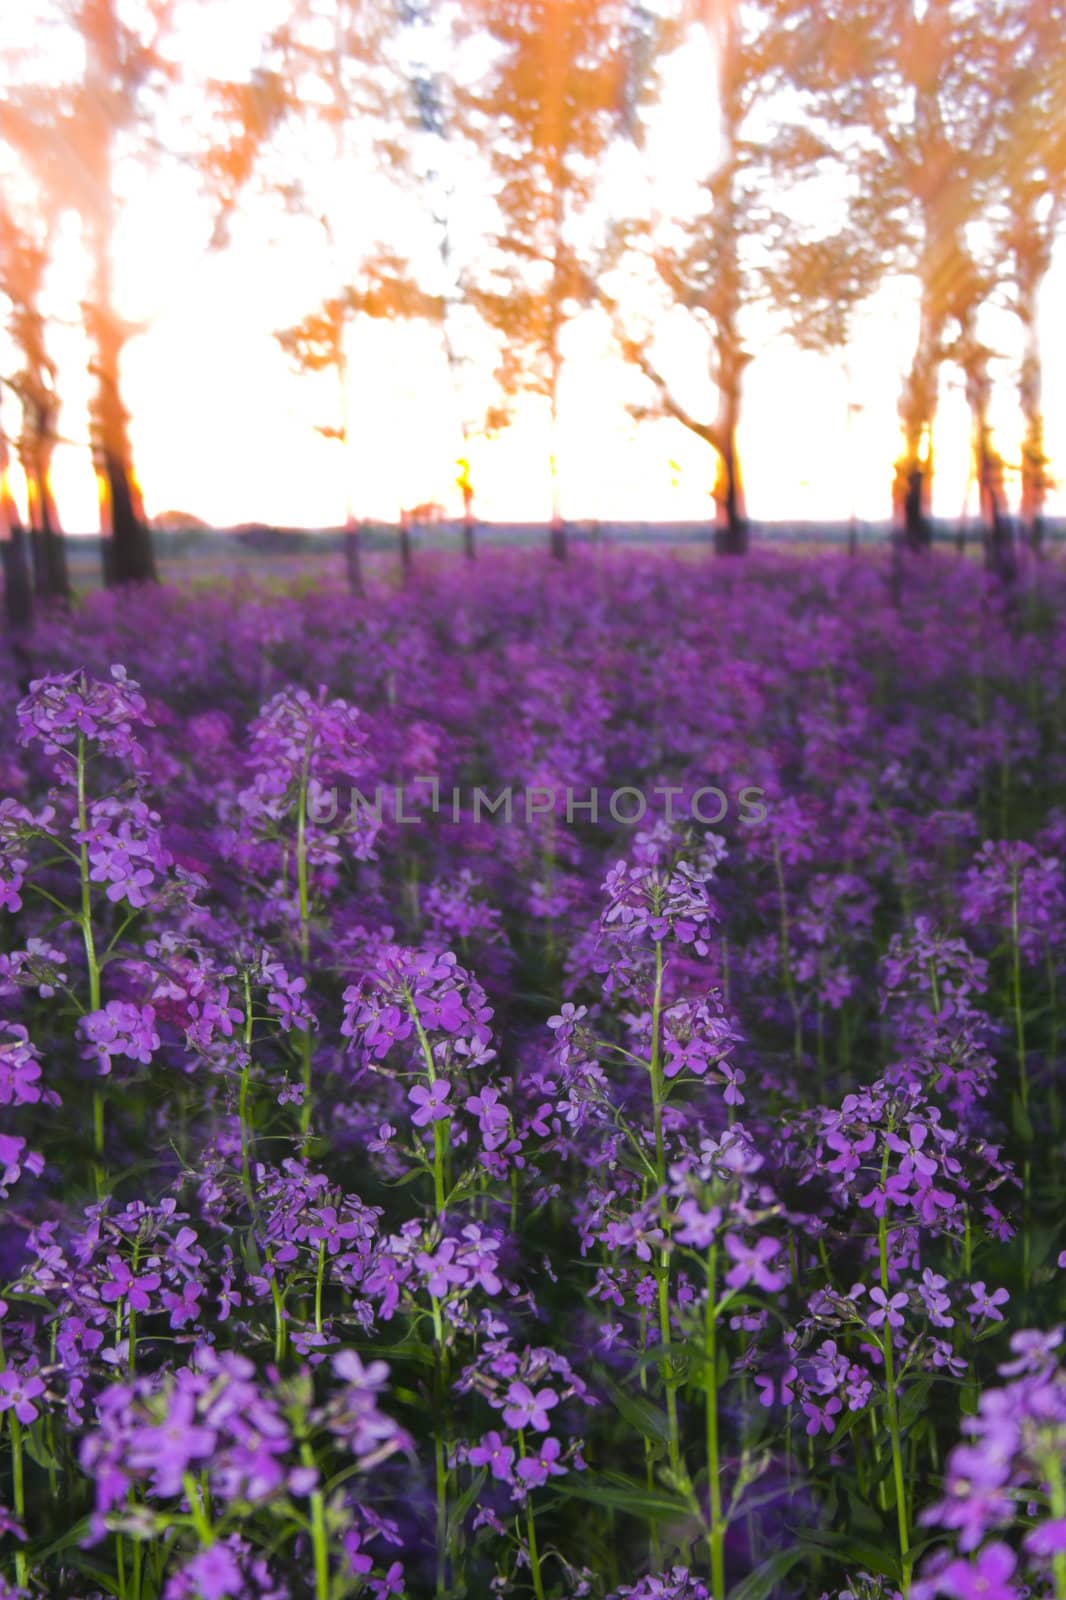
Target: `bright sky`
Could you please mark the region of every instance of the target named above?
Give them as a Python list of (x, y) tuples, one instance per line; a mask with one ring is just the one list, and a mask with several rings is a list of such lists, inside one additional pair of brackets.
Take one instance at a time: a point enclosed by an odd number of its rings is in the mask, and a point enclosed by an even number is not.
[[(426, 326), (367, 322), (356, 330), (351, 349), (351, 442), (348, 450), (315, 434), (315, 425), (337, 420), (333, 375), (303, 379), (291, 373), (272, 331), (302, 318), (335, 286), (321, 228), (280, 216), (277, 206), (255, 203), (235, 225), (229, 249), (208, 251), (209, 220), (192, 171), (142, 181), (130, 198), (115, 248), (121, 311), (144, 329), (129, 341), (123, 372), (137, 470), (150, 516), (181, 509), (219, 527), (250, 521), (299, 526), (332, 526), (341, 522), (349, 483), (356, 514), (394, 520), (402, 507), (433, 499), (456, 513), (461, 411), (438, 332)], [(747, 373), (741, 447), (750, 511), (757, 519), (883, 517), (889, 513), (900, 379), (918, 334), (914, 285), (888, 283), (860, 318), (850, 355), (850, 394), (841, 362), (800, 353), (765, 324), (748, 324), (754, 360)], [(619, 361), (600, 316), (591, 314), (570, 328), (561, 407), (559, 467), (563, 513), (574, 519), (696, 519), (709, 515), (715, 463), (709, 449), (675, 423), (634, 423), (624, 405), (641, 394), (640, 381)], [(65, 403), (53, 477), (61, 518), (72, 532), (96, 526), (97, 496), (87, 448), (88, 352), (76, 321), (83, 264), (76, 233), (69, 230), (59, 247), (48, 300), (59, 320), (50, 338)], [(547, 418), (541, 401), (522, 403), (513, 426), (494, 441), (476, 440), (471, 453), (477, 513), (487, 520), (542, 520), (549, 515)], [(690, 56), (648, 143), (644, 178), (665, 213), (714, 148), (713, 114), (702, 129), (692, 108), (708, 105), (705, 59)], [(949, 368), (942, 394), (936, 445), (935, 511), (955, 518), (963, 510), (970, 465), (969, 420), (959, 384)], [(1020, 430), (1014, 391), (1017, 330), (1006, 313), (990, 320), (991, 343), (1000, 353), (993, 415), (999, 445), (1008, 461), (1017, 461)], [(713, 416), (714, 393), (706, 381), (697, 337), (677, 334), (664, 343), (664, 361), (681, 374), (690, 407)], [(345, 189), (342, 208), (361, 222), (364, 243), (387, 236), (400, 207), (382, 178), (361, 197)], [(1066, 425), (1066, 387), (1062, 363), (1049, 361), (1046, 382), (1047, 439), (1053, 465)], [(1043, 296), (1045, 349), (1061, 341), (1066, 261), (1058, 259)], [(263, 18), (254, 0), (234, 0), (233, 12), (252, 30)], [(233, 64), (215, 54), (214, 73), (241, 70)], [(1048, 504), (1053, 513), (1066, 509), (1061, 491)]]

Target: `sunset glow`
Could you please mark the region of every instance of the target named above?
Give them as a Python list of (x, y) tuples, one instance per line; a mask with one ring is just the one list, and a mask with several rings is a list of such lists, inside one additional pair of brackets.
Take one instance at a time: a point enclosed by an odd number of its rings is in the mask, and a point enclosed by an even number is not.
[[(476, 338), (463, 359), (483, 369), (465, 398), (457, 393), (438, 328), (358, 318), (347, 337), (349, 440), (343, 447), (315, 432), (336, 407), (330, 374), (294, 375), (273, 335), (330, 290), (332, 265), (313, 218), (285, 217), (271, 193), (251, 192), (232, 221), (226, 248), (209, 249), (212, 209), (190, 159), (150, 176), (132, 168), (114, 250), (118, 311), (133, 330), (122, 354), (122, 376), (136, 466), (150, 516), (180, 510), (219, 527), (245, 522), (314, 527), (341, 524), (348, 500), (357, 517), (395, 521), (403, 507), (431, 501), (459, 514), (458, 463), (467, 450), (477, 515), (488, 520), (544, 520), (549, 515), (551, 442), (545, 401), (519, 395), (510, 429), (490, 438), (470, 414), (488, 404), (492, 351)], [(745, 314), (745, 337), (753, 359), (745, 374), (739, 439), (750, 510), (757, 520), (883, 518), (889, 514), (900, 386), (917, 337), (917, 285), (890, 277), (857, 316), (844, 367), (838, 357), (802, 353), (785, 338), (779, 316), (756, 306)], [(561, 505), (567, 517), (636, 520), (699, 519), (711, 514), (716, 461), (702, 443), (672, 421), (633, 422), (626, 405), (642, 399), (641, 381), (621, 360), (603, 313), (592, 306), (564, 329), (557, 454)], [(605, 191), (610, 204), (639, 195), (656, 216), (678, 211), (715, 158), (714, 58), (698, 34), (667, 70), (669, 90), (650, 114), (643, 153), (628, 152)], [(64, 525), (78, 532), (98, 523), (98, 495), (88, 451), (88, 349), (77, 318), (85, 287), (82, 237), (68, 216), (56, 232), (46, 300), (64, 410), (51, 474)], [(328, 143), (315, 153), (315, 194), (339, 212), (361, 205), (353, 240), (407, 236), (424, 257), (427, 201), (378, 173), (356, 201), (349, 162), (330, 157)], [(973, 504), (970, 419), (959, 371), (944, 367), (936, 424), (934, 510), (954, 519)], [(994, 381), (991, 417), (1012, 501), (1017, 502), (1022, 427), (1014, 394), (1020, 335), (1009, 311), (986, 308)], [(657, 337), (690, 407), (709, 415), (716, 403), (703, 352), (685, 329), (667, 317)], [(1066, 425), (1066, 392), (1055, 365), (1045, 377), (1046, 436), (1052, 472)], [(1066, 268), (1058, 255), (1044, 286), (1042, 336), (1049, 348), (1061, 337)], [(254, 61), (257, 8), (229, 7), (241, 22), (219, 67), (237, 73)], [(174, 58), (189, 71), (203, 42), (204, 12), (191, 4), (173, 40)], [(480, 227), (480, 212), (459, 195), (457, 229)], [(1056, 514), (1066, 503), (1053, 485), (1047, 508)], [(27, 490), (15, 471), (15, 493), (27, 511)]]

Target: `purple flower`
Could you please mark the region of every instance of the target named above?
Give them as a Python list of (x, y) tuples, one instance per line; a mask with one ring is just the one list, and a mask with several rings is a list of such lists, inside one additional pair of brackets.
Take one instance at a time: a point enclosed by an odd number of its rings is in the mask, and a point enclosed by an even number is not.
[(318, 1208), (315, 1214), (317, 1221), (308, 1229), (308, 1238), (313, 1242), (325, 1243), (330, 1254), (335, 1256), (348, 1243), (365, 1235), (365, 1223), (359, 1218), (342, 1219), (334, 1206)]
[(753, 1246), (749, 1246), (735, 1234), (725, 1234), (724, 1245), (734, 1264), (726, 1274), (725, 1280), (730, 1289), (741, 1290), (751, 1283), (769, 1293), (776, 1292), (788, 1282), (788, 1270), (772, 1270), (769, 1265), (781, 1252), (782, 1247), (779, 1241), (765, 1236), (757, 1240)]
[(828, 1434), (833, 1433), (835, 1426), (834, 1418), (843, 1408), (840, 1399), (832, 1395), (825, 1403), (820, 1405), (812, 1401), (804, 1402), (802, 1408), (807, 1420), (806, 1433), (813, 1437), (823, 1430)]
[[(152, 726), (138, 684), (128, 677), (124, 667), (116, 665), (110, 668), (110, 681), (90, 678), (83, 672), (49, 676), (31, 682), (29, 695), (16, 708), (19, 743), (26, 745), (39, 740), (48, 754), (62, 755), (81, 737), (97, 745), (103, 753), (118, 759), (136, 758), (142, 752), (132, 732), (134, 725)], [(68, 756), (68, 766), (56, 768), (64, 776), (72, 770)]]
[(444, 1299), (453, 1289), (464, 1287), (471, 1281), (471, 1270), (457, 1257), (458, 1247), (454, 1239), (446, 1239), (438, 1247), (434, 1254), (423, 1252), (416, 1257), (416, 1265), (425, 1278), (429, 1293), (437, 1299)]
[(138, 1311), (148, 1311), (152, 1305), (151, 1296), (160, 1286), (162, 1280), (158, 1272), (143, 1273), (136, 1276), (125, 1261), (115, 1254), (110, 1254), (107, 1261), (110, 1278), (101, 1285), (100, 1298), (107, 1303), (114, 1303), (126, 1299), (131, 1309)]
[(683, 1072), (688, 1072), (700, 1078), (708, 1069), (710, 1050), (705, 1042), (695, 1037), (683, 1042), (671, 1036), (666, 1039), (666, 1057), (663, 1068), (663, 1076), (670, 1080)]
[(195, 1595), (202, 1600), (229, 1600), (247, 1593), (245, 1579), (235, 1554), (222, 1543), (217, 1543), (201, 1551), (186, 1564), (180, 1575), (182, 1583), (189, 1586), (182, 1590), (182, 1594)]
[(509, 1121), (508, 1108), (500, 1102), (499, 1091), (492, 1088), (484, 1088), (479, 1094), (466, 1098), (465, 1109), (477, 1117), (485, 1150), (497, 1149), (506, 1140)]
[(959, 1559), (952, 1562), (933, 1580), (932, 1587), (923, 1583), (920, 1587), (927, 1596), (940, 1595), (952, 1600), (1020, 1600), (1021, 1592), (1010, 1580), (1017, 1564), (1015, 1555), (1006, 1545), (996, 1542), (981, 1550), (973, 1562)]
[(409, 1092), (408, 1099), (419, 1108), (412, 1114), (412, 1123), (417, 1126), (423, 1126), (448, 1119), (453, 1114), (446, 1103), (452, 1087), (451, 1083), (444, 1079), (439, 1078), (429, 1085), (416, 1084)]
[(710, 1592), (702, 1581), (690, 1573), (688, 1568), (675, 1566), (668, 1571), (647, 1575), (631, 1586), (627, 1584), (612, 1592), (607, 1600), (710, 1600)]
[(218, 1444), (218, 1431), (198, 1419), (196, 1413), (196, 1396), (189, 1387), (181, 1387), (172, 1393), (164, 1420), (158, 1423), (136, 1425), (130, 1435), (127, 1456), (129, 1467), (139, 1475), (151, 1475), (153, 1491), (160, 1496), (169, 1497), (180, 1492), (183, 1476), (191, 1464), (209, 1460)]
[(1010, 1475), (1010, 1444), (1005, 1450), (979, 1445), (957, 1445), (948, 1459), (944, 1498), (923, 1515), (923, 1521), (958, 1530), (960, 1548), (965, 1552), (976, 1548), (988, 1530), (1011, 1515), (1011, 1503), (1004, 1490)]
[(715, 1206), (705, 1212), (694, 1198), (688, 1197), (681, 1202), (677, 1210), (676, 1221), (681, 1227), (675, 1227), (674, 1236), (678, 1243), (689, 1244), (698, 1249), (706, 1249), (714, 1242), (722, 1221), (722, 1208)]
[(0, 1036), (0, 1105), (19, 1105), (39, 1102), (42, 1095), (40, 1083), (41, 1071), (39, 1054), (30, 1041), (25, 1028), (15, 1024), (6, 1023), (1, 1025), (3, 1032)]
[(164, 874), (172, 864), (172, 858), (162, 844), (159, 831), (160, 817), (136, 797), (119, 801), (111, 798), (96, 801), (90, 808), (87, 829), (74, 835), (76, 841), (87, 847), (92, 882), (106, 885), (106, 898), (114, 903), (124, 899), (133, 908), (144, 908), (156, 876)]
[(139, 1006), (123, 1001), (111, 1001), (101, 1010), (88, 1013), (79, 1020), (78, 1029), (86, 1042), (81, 1054), (83, 1059), (96, 1061), (101, 1075), (109, 1075), (113, 1059), (121, 1057), (146, 1065), (150, 1063), (153, 1055), (160, 1045), (159, 1035), (155, 1028), (155, 1009), (151, 1006)]
[(512, 1465), (515, 1454), (513, 1447), (506, 1445), (497, 1431), (491, 1431), (484, 1436), (479, 1444), (468, 1450), (468, 1461), (475, 1466), (489, 1466), (493, 1479), (509, 1483), (512, 1479)]
[(12, 1410), (20, 1423), (27, 1425), (35, 1421), (39, 1413), (33, 1402), (45, 1392), (45, 1384), (37, 1374), (23, 1374), (11, 1366), (0, 1373), (0, 1413)]
[(885, 1142), (889, 1149), (896, 1153), (909, 1157), (914, 1168), (925, 1177), (930, 1177), (937, 1172), (937, 1161), (923, 1149), (929, 1134), (928, 1128), (920, 1122), (912, 1122), (907, 1129), (908, 1138), (904, 1140), (892, 1132), (885, 1133)]
[(416, 995), (414, 1003), (423, 1027), (428, 1031), (442, 1031), (448, 1033), (458, 1033), (468, 1020), (468, 1014), (460, 993), (455, 989), (449, 989), (440, 994), (426, 993)]
[(0, 1134), (0, 1198), (5, 1197), (7, 1188), (17, 1182), (25, 1170), (37, 1176), (44, 1170), (44, 1158), (37, 1152), (28, 1150), (26, 1140), (22, 1137)]
[(1066, 1517), (1057, 1517), (1042, 1523), (1027, 1534), (1024, 1543), (1027, 1552), (1044, 1560), (1049, 1560), (1066, 1553)]
[(548, 1481), (549, 1477), (565, 1475), (565, 1469), (558, 1464), (561, 1448), (560, 1442), (551, 1435), (541, 1441), (538, 1449), (518, 1462), (515, 1473), (528, 1490), (537, 1487)]
[(363, 1036), (364, 1042), (375, 1059), (382, 1059), (393, 1045), (409, 1037), (413, 1030), (413, 1022), (409, 1015), (397, 1005), (389, 1004), (376, 1013), (371, 1013), (367, 1021)]
[(511, 1428), (518, 1429), (529, 1427), (538, 1432), (546, 1431), (550, 1425), (549, 1411), (559, 1404), (559, 1396), (550, 1388), (542, 1388), (534, 1394), (523, 1381), (511, 1382), (507, 1393), (504, 1419)]
[(972, 1297), (972, 1304), (966, 1308), (971, 1318), (975, 1320), (985, 1317), (994, 1321), (1003, 1321), (1003, 1316), (997, 1307), (1008, 1302), (1010, 1298), (1008, 1291), (1003, 1286), (987, 1294), (984, 1281), (976, 1281), (969, 1286)]
[(887, 1321), (889, 1327), (898, 1328), (904, 1325), (903, 1310), (908, 1306), (908, 1295), (904, 1292), (899, 1292), (888, 1298), (880, 1286), (876, 1286), (870, 1292), (870, 1297), (878, 1309), (868, 1315), (869, 1326), (874, 1328), (882, 1326)]

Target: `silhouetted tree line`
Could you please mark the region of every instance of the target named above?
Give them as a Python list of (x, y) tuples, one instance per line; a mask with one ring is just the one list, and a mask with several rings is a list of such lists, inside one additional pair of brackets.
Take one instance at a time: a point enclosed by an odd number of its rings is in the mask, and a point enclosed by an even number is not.
[[(471, 445), (510, 424), (521, 396), (539, 396), (550, 419), (551, 552), (567, 554), (556, 450), (572, 325), (599, 314), (632, 372), (634, 417), (669, 418), (706, 444), (715, 461), (716, 549), (743, 553), (749, 532), (738, 438), (755, 316), (809, 350), (847, 355), (857, 312), (888, 278), (908, 277), (918, 286), (918, 330), (899, 400), (902, 445), (893, 475), (898, 545), (917, 551), (930, 544), (937, 397), (946, 368), (960, 375), (969, 409), (981, 530), (990, 567), (1010, 576), (1015, 531), (990, 418), (997, 351), (988, 343), (989, 310), (1010, 311), (1018, 326), (1017, 399), (1025, 430), (1019, 470), (1021, 527), (1038, 550), (1049, 478), (1043, 426), (1039, 303), (1066, 205), (1066, 0), (455, 0), (292, 0), (281, 25), (263, 29), (244, 77), (204, 80), (183, 48), (182, 16), (227, 22), (228, 1), (41, 0), (32, 17), (13, 7), (0, 22), (0, 289), (13, 365), (0, 373), (0, 526), (9, 617), (24, 622), (32, 600), (62, 604), (70, 592), (50, 469), (62, 417), (46, 290), (59, 233), (77, 227), (86, 266), (82, 326), (91, 355), (90, 445), (99, 488), (106, 583), (153, 580), (153, 551), (133, 459), (122, 362), (131, 329), (115, 301), (115, 243), (131, 170), (195, 169), (204, 193), (212, 249), (226, 249), (234, 221), (253, 196), (316, 221), (333, 291), (276, 337), (295, 371), (331, 378), (334, 412), (318, 428), (353, 462), (348, 386), (375, 378), (352, 367), (352, 332), (364, 318), (416, 318), (437, 328), (456, 397), (457, 485), (463, 497), (466, 554), (475, 555)], [(699, 49), (708, 63), (705, 103), (692, 108), (692, 140), (707, 144), (703, 174), (682, 214), (660, 208), (645, 148), (678, 62)], [(382, 175), (424, 221), (432, 247), (420, 252), (375, 234), (371, 219), (320, 184), (323, 147), (340, 170)], [(705, 357), (703, 396), (662, 331), (667, 317)], [(362, 587), (355, 491), (345, 505), (350, 583)], [(28, 526), (23, 528), (9, 478), (15, 460), (25, 479)]]

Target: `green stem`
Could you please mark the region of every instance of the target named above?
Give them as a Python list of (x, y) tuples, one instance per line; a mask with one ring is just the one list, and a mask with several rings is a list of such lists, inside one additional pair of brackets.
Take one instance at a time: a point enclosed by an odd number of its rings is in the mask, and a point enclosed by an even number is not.
[(182, 1478), (183, 1487), (189, 1503), (194, 1525), (201, 1543), (205, 1548), (209, 1548), (215, 1542), (215, 1535), (206, 1511), (201, 1487), (190, 1472), (185, 1472)]
[[(536, 1600), (545, 1600), (545, 1595), (535, 1528), (535, 1522), (531, 1493), (526, 1498), (526, 1512), (527, 1540), (531, 1573)], [(524, 1430), (519, 1430), (518, 1438), (520, 1459), (525, 1459), (527, 1453), (525, 1443)]]
[[(314, 1489), (310, 1495), (312, 1547), (315, 1577), (315, 1600), (329, 1600), (330, 1591), (329, 1546), (326, 1526), (324, 1497), (320, 1489)], [(301, 1458), (305, 1467), (315, 1469), (314, 1456), (309, 1443), (305, 1441), (301, 1446)]]
[[(664, 967), (661, 941), (655, 941), (655, 979), (652, 1010), (652, 1030), (649, 1068), (652, 1087), (656, 1177), (659, 1190), (664, 1191), (666, 1183), (666, 1165), (663, 1120), (665, 1089), (661, 1059), (661, 1016)], [(670, 1466), (675, 1477), (680, 1475), (681, 1463), (676, 1391), (673, 1381), (671, 1350), (672, 1338), (669, 1295), (670, 1289), (670, 1252), (665, 1243), (659, 1254), (657, 1278), (660, 1337), (663, 1352), (665, 1391), (668, 1427), (668, 1442)], [(661, 1202), (664, 1237), (667, 1224), (665, 1194)]]
[[(445, 1168), (448, 1154), (449, 1138), (446, 1121), (433, 1121), (433, 1137), (434, 1141), (433, 1162), (434, 1200), (436, 1214), (440, 1219), (445, 1209)], [(426, 1068), (428, 1081), (431, 1086), (436, 1081), (437, 1075), (431, 1046), (412, 998), (408, 996), (407, 1004), (408, 1010), (414, 1022)]]
[(439, 1600), (444, 1600), (448, 1593), (448, 1509), (449, 1479), (446, 1444), (446, 1410), (448, 1379), (448, 1353), (444, 1335), (441, 1303), (436, 1296), (431, 1296), (431, 1303), (435, 1344), (438, 1357), (434, 1370), (433, 1395), (434, 1445), (436, 1492), (436, 1593)]
[[(886, 1316), (883, 1332), (882, 1346), (885, 1360), (885, 1400), (886, 1418), (891, 1442), (903, 1595), (905, 1600), (910, 1595), (912, 1563), (908, 1555), (910, 1544), (907, 1515), (905, 1481), (897, 1403), (893, 1345), (891, 1324)], [(887, 1253), (887, 1208), (879, 1222), (879, 1253), (881, 1286), (886, 1298), (889, 1293)]]
[[(306, 836), (306, 808), (310, 755), (310, 737), (304, 755), (299, 787), (296, 844), (301, 974), (307, 981), (309, 974), (310, 901), (308, 882)], [(300, 1131), (306, 1148), (312, 1113), (312, 1050), (311, 1031), (309, 1026), (301, 1034), (302, 1076), (304, 1095), (300, 1113)]]
[[(101, 980), (92, 919), (92, 893), (88, 849), (88, 844), (83, 840), (79, 848), (80, 914), (79, 919), (87, 962), (89, 985), (89, 1010), (95, 1012), (101, 1008)], [(93, 1090), (93, 1121), (94, 1179), (98, 1198), (102, 1197), (104, 1190), (103, 1158), (105, 1131), (103, 1092), (98, 1088)], [(77, 811), (79, 832), (84, 835), (88, 828), (88, 813), (86, 791), (85, 737), (79, 733), (77, 749)]]
[(284, 1313), (284, 1297), (277, 1279), (278, 1274), (268, 1247), (267, 1252), (267, 1261), (271, 1268), (270, 1285), (274, 1311), (275, 1329), (274, 1352), (275, 1361), (279, 1363), (284, 1359), (287, 1349), (287, 1332)]
[[(1064, 1475), (1062, 1459), (1058, 1453), (1052, 1450), (1045, 1459), (1050, 1495), (1050, 1504), (1053, 1516), (1058, 1521), (1066, 1518), (1066, 1479)], [(1055, 1600), (1066, 1600), (1066, 1553), (1059, 1549), (1053, 1557), (1053, 1567), (1055, 1590)]]
[[(646, 1485), (650, 1496), (655, 1486), (653, 1449), (652, 1442), (648, 1436), (644, 1435), (643, 1440), (645, 1463), (645, 1473)], [(650, 1546), (652, 1567), (657, 1569), (662, 1563), (662, 1551), (657, 1519), (653, 1515), (651, 1519)], [(648, 1330), (648, 1313), (646, 1308), (642, 1308), (640, 1313), (639, 1332), (639, 1347), (642, 1352), (647, 1348)], [(639, 1382), (642, 1393), (647, 1397), (648, 1387), (648, 1375), (646, 1363), (642, 1362), (640, 1367)], [(642, 1192), (642, 1203), (645, 1196)]]
[(797, 998), (792, 969), (790, 923), (786, 890), (779, 846), (775, 839), (774, 846), (774, 863), (779, 903), (780, 929), (779, 933), (783, 980), (793, 1019), (793, 1054), (798, 1063), (802, 1058), (802, 1031), (801, 1010)]
[(705, 1319), (705, 1356), (706, 1444), (709, 1493), (710, 1525), (708, 1540), (713, 1600), (725, 1600), (724, 1541), (725, 1530), (722, 1513), (719, 1448), (719, 1425), (717, 1387), (717, 1245), (712, 1245), (708, 1253), (707, 1274), (707, 1297)]
[[(22, 1426), (12, 1410), (9, 1414), (9, 1421), (12, 1451), (13, 1507), (17, 1521), (25, 1527), (25, 1498), (22, 1441)], [(17, 1547), (15, 1555), (16, 1581), (20, 1589), (26, 1587), (29, 1575), (27, 1558), (22, 1549)]]
[[(1026, 1122), (1028, 1122), (1029, 1091), (1024, 1023), (1022, 1007), (1022, 988), (1018, 904), (1018, 873), (1015, 865), (1012, 869), (1011, 889), (1012, 990), (1019, 1078), (1019, 1095)], [(1027, 1155), (1023, 1162), (1022, 1177), (1023, 1182), (1022, 1275), (1024, 1290), (1028, 1292), (1031, 1276), (1031, 1230), (1029, 1225), (1031, 1193), (1031, 1162)], [(1031, 1141), (1026, 1129), (1026, 1145)]]
[(1017, 867), (1012, 872), (1011, 918), (1012, 940), (1012, 985), (1019, 1077), (1019, 1091), (1023, 1109), (1028, 1110), (1029, 1092), (1024, 1023), (1022, 1009), (1022, 988), (1019, 931)]
[(243, 987), (245, 1011), (244, 1034), (245, 1060), (242, 1066), (239, 1097), (239, 1115), (241, 1146), (242, 1182), (250, 1204), (254, 1207), (254, 1194), (251, 1181), (250, 1162), (250, 1145), (248, 1119), (248, 1105), (250, 1086), (251, 1054), (253, 1027), (253, 1018), (250, 976), (246, 969), (243, 976)]
[(322, 1303), (326, 1253), (326, 1245), (324, 1240), (319, 1241), (316, 1277), (315, 1298), (315, 1324), (316, 1332), (322, 1334)]

